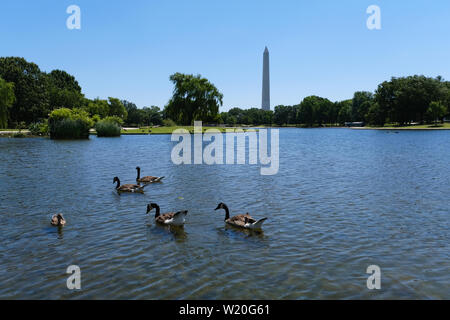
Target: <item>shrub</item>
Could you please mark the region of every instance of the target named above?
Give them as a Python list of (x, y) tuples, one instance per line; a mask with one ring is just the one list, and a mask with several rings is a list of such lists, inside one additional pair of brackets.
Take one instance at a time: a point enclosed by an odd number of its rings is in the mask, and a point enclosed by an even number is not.
[(23, 121), (20, 122), (16, 124), (16, 129), (19, 129), (19, 131), (26, 129), (27, 127), (26, 123)]
[(98, 137), (116, 137), (121, 135), (121, 128), (117, 123), (107, 120), (100, 120), (95, 126), (96, 131)]
[(163, 121), (163, 125), (166, 126), (170, 127), (172, 126), (176, 126), (176, 124), (172, 119), (168, 118), (169, 119), (164, 119)]
[(23, 138), (27, 136), (25, 134), (21, 132), (18, 132), (13, 134), (13, 138)]
[(79, 109), (72, 109), (63, 108), (54, 110), (50, 115), (48, 124), (49, 126), (50, 137), (53, 139), (80, 139), (89, 137), (89, 130), (92, 126), (93, 122), (86, 111)]
[(124, 122), (123, 119), (117, 116), (107, 116), (109, 117), (105, 117), (103, 120), (114, 123), (118, 125), (120, 127), (122, 126)]
[(47, 136), (48, 134), (48, 120), (45, 120), (41, 122), (32, 123), (28, 128), (31, 134), (35, 136)]
[(88, 138), (89, 134), (89, 127), (82, 121), (78, 119), (78, 120), (67, 118), (68, 119), (63, 119), (55, 122), (50, 125), (50, 137), (53, 139), (83, 139)]
[(23, 133), (22, 130), (25, 129), (26, 129), (26, 123), (22, 121), (17, 124), (16, 128), (20, 130), (18, 132), (13, 134), (13, 137), (16, 138), (22, 138), (26, 137), (27, 134)]
[(57, 121), (69, 118), (71, 118), (72, 114), (73, 113), (71, 109), (65, 108), (59, 108), (61, 109), (56, 109), (52, 111), (49, 117), (50, 120)]
[(101, 117), (97, 114), (96, 114), (92, 116), (92, 119), (94, 123), (95, 124), (101, 120)]

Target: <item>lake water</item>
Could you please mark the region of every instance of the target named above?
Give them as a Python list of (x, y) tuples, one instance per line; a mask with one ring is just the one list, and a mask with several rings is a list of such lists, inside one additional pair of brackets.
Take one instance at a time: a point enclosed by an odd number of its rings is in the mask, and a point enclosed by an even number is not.
[[(277, 175), (261, 176), (259, 165), (173, 165), (170, 155), (174, 144), (169, 135), (141, 136), (123, 136), (119, 138), (91, 138), (86, 141), (54, 141), (47, 139), (0, 139), (0, 299), (77, 299), (332, 299), (336, 298), (377, 299), (450, 299), (450, 216), (450, 131), (380, 131), (340, 129), (293, 129), (280, 129), (280, 167)], [(263, 234), (254, 234), (224, 226), (224, 210), (213, 211), (219, 202), (226, 202), (232, 214), (249, 212), (256, 218), (268, 217)], [(145, 210), (148, 202), (157, 202), (163, 211), (189, 209), (184, 231), (157, 226)], [(118, 175), (124, 184), (134, 182), (138, 164), (144, 175), (165, 175), (164, 183), (147, 186), (145, 194), (116, 194), (112, 180)], [(66, 286), (68, 265), (78, 265), (81, 269), (81, 290), (71, 292)], [(368, 265), (378, 265), (381, 269), (381, 290), (367, 290)], [(49, 225), (51, 215), (61, 211), (68, 222), (62, 230)]]

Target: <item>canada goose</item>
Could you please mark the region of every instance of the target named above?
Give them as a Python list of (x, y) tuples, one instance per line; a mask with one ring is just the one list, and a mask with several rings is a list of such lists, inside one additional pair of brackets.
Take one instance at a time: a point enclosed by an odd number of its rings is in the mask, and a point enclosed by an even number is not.
[(113, 182), (113, 183), (117, 183), (116, 187), (114, 188), (119, 192), (128, 192), (135, 193), (135, 192), (139, 193), (143, 193), (145, 185), (141, 186), (134, 184), (128, 184), (120, 185), (120, 180), (118, 177), (114, 177)]
[(188, 212), (187, 210), (172, 212), (161, 214), (159, 205), (155, 203), (151, 203), (147, 205), (147, 210), (146, 214), (148, 214), (151, 210), (155, 208), (156, 210), (155, 218), (155, 222), (165, 225), (182, 226), (185, 224), (185, 219)]
[(140, 178), (140, 167), (136, 167), (137, 172), (137, 176), (136, 180), (137, 182), (146, 183), (152, 183), (159, 182), (165, 177), (163, 176), (161, 177), (147, 176)]
[(268, 218), (263, 218), (259, 220), (258, 221), (252, 218), (248, 213), (244, 214), (237, 215), (232, 217), (230, 217), (229, 210), (226, 204), (220, 202), (215, 210), (222, 209), (224, 209), (226, 214), (225, 215), (225, 222), (231, 225), (242, 228), (254, 230), (261, 230), (262, 226), (264, 222)]
[(66, 223), (66, 221), (61, 213), (59, 213), (54, 215), (53, 215), (51, 220), (51, 224), (55, 226), (64, 226)]

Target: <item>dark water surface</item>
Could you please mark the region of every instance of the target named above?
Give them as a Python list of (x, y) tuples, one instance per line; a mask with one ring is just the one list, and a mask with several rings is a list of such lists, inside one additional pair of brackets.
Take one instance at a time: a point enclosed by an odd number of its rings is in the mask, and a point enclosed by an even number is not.
[[(169, 135), (149, 136), (124, 136), (120, 138), (92, 138), (87, 141), (54, 141), (47, 139), (0, 139), (0, 298), (49, 298), (220, 299), (397, 298), (450, 299), (450, 217), (450, 131), (371, 131), (339, 129), (281, 129), (280, 134), (280, 169), (276, 176), (261, 176), (259, 165), (173, 165), (170, 155), (173, 144)], [(232, 214), (249, 212), (257, 218), (268, 217), (263, 234), (252, 234), (224, 226), (223, 211), (213, 211), (219, 202), (227, 202)], [(155, 225), (150, 216), (145, 216), (146, 204), (151, 201), (159, 203), (163, 211), (187, 209), (189, 213), (184, 231), (177, 231)], [(147, 186), (145, 195), (133, 194), (118, 196), (111, 182), (117, 174), (125, 184), (134, 182), (136, 165), (141, 166), (143, 175), (165, 175), (164, 183)], [(66, 267), (74, 264), (80, 266), (82, 290), (72, 292), (66, 288)], [(381, 268), (381, 290), (368, 291), (366, 268), (373, 263)], [(61, 211), (69, 222), (62, 230), (50, 226), (50, 216)]]

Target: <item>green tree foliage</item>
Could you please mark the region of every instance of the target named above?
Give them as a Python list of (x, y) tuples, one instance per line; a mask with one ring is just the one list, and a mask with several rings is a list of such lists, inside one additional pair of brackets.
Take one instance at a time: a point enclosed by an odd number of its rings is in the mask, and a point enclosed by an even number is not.
[(369, 109), (366, 115), (366, 120), (369, 125), (384, 126), (386, 120), (385, 115), (382, 111), (378, 103), (373, 103), (369, 108)]
[(114, 121), (109, 120), (111, 119), (104, 119), (96, 123), (95, 128), (98, 137), (116, 137), (121, 135), (121, 127)]
[(339, 108), (338, 115), (338, 121), (341, 125), (345, 123), (345, 122), (349, 122), (352, 121), (352, 100), (350, 99), (351, 100), (346, 100), (339, 102), (338, 103), (338, 110)]
[(445, 116), (450, 116), (450, 82), (443, 82), (441, 88), (440, 97), (440, 101), (445, 108), (446, 112)]
[(217, 120), (217, 122), (230, 125), (242, 124), (245, 125), (271, 125), (273, 120), (273, 112), (260, 109), (256, 108), (244, 109), (236, 108), (232, 108), (227, 112), (223, 112)]
[(447, 109), (442, 102), (438, 102), (434, 101), (430, 103), (430, 107), (428, 108), (426, 112), (426, 116), (430, 121), (434, 121), (435, 124), (437, 124), (437, 121), (442, 119), (447, 115), (448, 111)]
[(237, 124), (237, 118), (229, 113), (230, 112), (224, 112), (220, 113), (219, 121), (217, 121), (221, 124), (226, 124), (231, 125), (233, 126)]
[(95, 100), (84, 99), (82, 108), (87, 111), (90, 115), (92, 117), (94, 117), (94, 115), (98, 115), (100, 118), (104, 118), (108, 116), (110, 113), (110, 108), (107, 100), (102, 100), (98, 98), (94, 99)]
[(334, 104), (328, 99), (316, 96), (309, 96), (304, 99), (300, 104), (298, 109), (297, 120), (299, 124), (304, 124), (309, 126), (313, 126), (315, 124), (321, 125), (323, 124), (330, 123), (331, 115), (331, 111), (333, 107), (334, 109)]
[(219, 109), (223, 102), (223, 96), (214, 85), (205, 78), (202, 78), (199, 74), (198, 76), (176, 73), (170, 76), (170, 78), (174, 85), (173, 95), (168, 104), (165, 111), (169, 117), (178, 123), (185, 125), (189, 125), (195, 120), (212, 121), (217, 117)]
[(163, 120), (163, 125), (167, 127), (172, 127), (177, 125), (172, 119), (168, 118)]
[(371, 106), (374, 102), (374, 97), (373, 93), (364, 91), (358, 91), (360, 92), (355, 92), (353, 97), (352, 104), (352, 121), (366, 122), (367, 121), (366, 116)]
[(375, 95), (375, 99), (378, 103), (382, 112), (390, 122), (396, 122), (401, 125), (409, 123), (413, 121), (422, 122), (429, 107), (431, 102), (445, 100), (445, 89), (447, 84), (443, 82), (441, 77), (433, 78), (429, 78), (419, 75), (401, 78), (393, 78), (389, 81), (386, 81), (379, 85)]
[(29, 123), (37, 121), (41, 119), (47, 118), (48, 114), (51, 109), (50, 104), (48, 88), (48, 80), (46, 74), (42, 72), (36, 64), (28, 62), (25, 59), (16, 57), (2, 57), (0, 60), (0, 76), (8, 82), (14, 82), (14, 93), (16, 98), (15, 102), (10, 109), (10, 123), (13, 122), (17, 123), (22, 121)]
[(15, 100), (14, 89), (14, 84), (10, 82), (6, 82), (5, 80), (0, 77), (0, 128), (7, 128), (8, 124), (9, 109), (13, 104)]
[[(120, 117), (116, 116), (108, 116), (100, 120), (103, 120), (109, 122), (115, 123), (116, 125), (121, 127), (124, 124), (124, 120)], [(97, 122), (99, 122), (98, 120)]]
[(316, 97), (306, 97), (301, 103), (299, 107), (298, 113), (297, 115), (298, 123), (304, 124), (309, 126), (313, 126), (314, 122), (314, 110), (316, 101)]
[(124, 107), (127, 112), (127, 117), (126, 124), (131, 125), (141, 125), (142, 123), (142, 115), (140, 111), (135, 104), (126, 100), (121, 101), (124, 106)]
[(50, 113), (48, 122), (49, 128), (50, 137), (53, 139), (84, 139), (89, 137), (89, 129), (93, 126), (93, 122), (89, 115), (85, 110), (77, 108), (75, 109), (61, 108), (55, 110)]
[(134, 103), (124, 100), (122, 102), (128, 114), (127, 119), (125, 123), (131, 126), (145, 126), (158, 125), (162, 125), (163, 121), (163, 115), (159, 107), (156, 106), (146, 107), (139, 109), (137, 107)]
[(233, 118), (237, 120), (236, 121), (235, 123), (242, 124), (247, 124), (250, 122), (246, 113), (243, 109), (235, 107), (236, 108), (232, 108), (228, 111), (228, 115)]
[(119, 117), (125, 121), (127, 118), (127, 112), (124, 106), (120, 100), (116, 98), (109, 97), (108, 99), (109, 103), (109, 116), (115, 116)]
[(49, 132), (48, 124), (48, 120), (46, 119), (40, 122), (34, 123), (32, 123), (28, 128), (30, 132), (33, 136), (47, 136)]
[(163, 124), (162, 113), (159, 107), (155, 106), (150, 106), (152, 107), (145, 107), (141, 110), (142, 118), (142, 124), (149, 126), (152, 125), (159, 125)]
[(294, 125), (301, 124), (306, 126), (310, 126), (328, 124), (337, 124), (340, 108), (344, 105), (348, 106), (349, 122), (351, 119), (351, 106), (352, 100), (336, 103), (331, 102), (327, 99), (315, 96), (311, 96), (304, 99), (300, 105), (288, 106), (280, 105), (276, 106), (274, 111), (268, 111), (255, 108), (246, 109), (234, 108), (220, 114), (220, 123), (231, 125), (241, 124), (250, 125), (270, 125), (275, 124), (280, 126), (285, 125)]
[[(446, 116), (450, 116), (450, 82), (443, 80), (440, 76), (433, 78), (418, 75), (400, 78), (393, 78), (380, 84), (374, 94), (364, 91), (356, 92), (351, 100), (332, 102), (328, 99), (316, 96), (306, 97), (300, 104), (291, 106), (280, 105), (275, 107), (274, 111), (266, 111), (255, 108), (246, 109), (234, 108), (219, 114), (219, 108), (222, 104), (223, 96), (207, 79), (198, 76), (175, 73), (170, 78), (174, 85), (173, 96), (162, 112), (158, 107), (153, 106), (140, 109), (132, 102), (124, 101), (111, 97), (107, 100), (97, 99), (91, 100), (84, 97), (80, 86), (73, 76), (62, 70), (54, 70), (48, 74), (41, 71), (37, 65), (18, 57), (2, 57), (0, 61), (0, 127), (17, 127), (21, 126), (39, 128), (39, 123), (44, 123), (53, 109), (66, 109), (80, 115), (81, 109), (86, 112), (85, 116), (96, 123), (108, 117), (119, 125), (146, 126), (177, 122), (178, 124), (189, 125), (195, 120), (233, 125), (239, 124), (250, 125), (290, 125), (317, 126), (343, 124), (352, 121), (362, 121), (374, 125), (383, 125), (387, 123), (407, 124), (413, 122), (429, 122), (441, 120)], [(76, 121), (73, 115), (67, 118), (67, 123)], [(57, 123), (52, 120), (53, 129)]]
[(274, 123), (281, 126), (282, 125), (297, 124), (297, 120), (298, 106), (289, 106), (279, 105), (274, 108), (273, 119), (273, 123)]
[(49, 99), (50, 107), (53, 109), (61, 108), (65, 107), (70, 109), (80, 107), (83, 101), (83, 96), (81, 93), (81, 88), (78, 83), (73, 76), (64, 71), (59, 70), (55, 70), (47, 75), (48, 85)]

